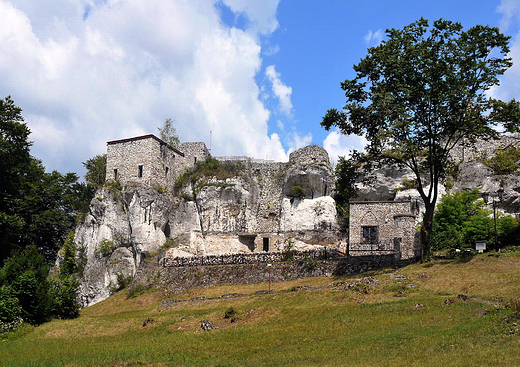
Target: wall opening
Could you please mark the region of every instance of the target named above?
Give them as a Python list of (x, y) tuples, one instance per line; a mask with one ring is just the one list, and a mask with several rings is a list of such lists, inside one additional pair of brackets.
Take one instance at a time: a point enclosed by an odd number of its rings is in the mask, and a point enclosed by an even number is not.
[(196, 165), (197, 161), (197, 157), (194, 157), (194, 162)]
[(268, 237), (264, 237), (263, 240), (263, 251), (265, 252), (269, 252), (269, 239)]
[(143, 174), (143, 167), (144, 166), (140, 165), (138, 167), (138, 177), (141, 178), (142, 178)]
[(254, 252), (255, 248), (255, 237), (257, 236), (251, 235), (240, 235), (238, 236), (239, 242), (248, 247), (251, 252)]
[(366, 243), (373, 244), (378, 242), (378, 226), (362, 226), (362, 239), (363, 243)]
[(167, 166), (165, 169), (165, 178), (169, 178), (168, 177), (169, 168)]
[(114, 176), (114, 180), (118, 179), (117, 178), (118, 170), (116, 169), (113, 170)]
[(165, 231), (163, 231), (166, 237), (169, 238), (171, 234), (171, 229), (168, 221), (165, 225), (164, 230)]

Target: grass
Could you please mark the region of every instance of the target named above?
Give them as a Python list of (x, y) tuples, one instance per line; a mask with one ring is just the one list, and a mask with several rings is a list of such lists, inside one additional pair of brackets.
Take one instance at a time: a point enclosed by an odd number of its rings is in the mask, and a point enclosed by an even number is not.
[[(479, 255), (466, 262), (447, 260), (412, 265), (401, 269), (386, 268), (352, 277), (318, 278), (272, 284), (273, 293), (254, 293), (268, 288), (267, 284), (232, 285), (190, 290), (177, 295), (149, 289), (135, 298), (127, 298), (127, 291), (122, 291), (100, 303), (82, 310), (80, 318), (73, 320), (56, 320), (38, 327), (25, 327), (0, 342), (0, 366), (310, 366), (493, 366), (520, 365), (519, 307), (520, 273), (520, 253), (499, 256)], [(196, 297), (216, 297), (232, 293), (240, 293), (237, 297), (172, 303), (169, 307), (162, 307), (162, 300), (170, 298), (186, 300)], [(202, 320), (210, 320), (217, 328), (204, 332), (200, 326)], [(469, 301), (456, 300), (459, 293), (469, 296)], [(371, 276), (370, 286), (365, 286), (362, 277)], [(229, 317), (230, 309), (237, 313)]]

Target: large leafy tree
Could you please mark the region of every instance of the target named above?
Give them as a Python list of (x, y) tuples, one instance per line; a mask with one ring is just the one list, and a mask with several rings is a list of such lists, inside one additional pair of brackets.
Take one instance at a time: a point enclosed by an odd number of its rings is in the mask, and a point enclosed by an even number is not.
[(44, 167), (40, 161), (30, 155), (30, 147), (32, 143), (28, 139), (30, 132), (21, 114), (21, 109), (15, 105), (10, 96), (0, 100), (0, 264), (15, 250), (21, 250), (29, 245), (35, 245), (45, 256), (48, 260), (52, 260), (68, 234), (75, 225), (75, 216), (84, 207), (84, 203), (88, 198), (88, 190), (86, 185), (78, 182), (78, 177), (75, 173), (60, 174), (57, 170), (47, 174)]
[(490, 98), (485, 94), (491, 87), (499, 83), (498, 76), (513, 64), (507, 56), (509, 38), (500, 33), (497, 28), (478, 25), (465, 31), (461, 24), (445, 20), (436, 20), (430, 28), (428, 20), (422, 19), (401, 29), (386, 30), (387, 39), (377, 46), (368, 49), (368, 55), (354, 66), (355, 78), (341, 83), (347, 100), (342, 112), (331, 108), (320, 123), (328, 130), (335, 125), (344, 134), (363, 135), (367, 141), (364, 153), (354, 155), (355, 159), (363, 161), (365, 171), (369, 171), (373, 164), (394, 164), (407, 167), (415, 174), (419, 193), (425, 205), (422, 236), (425, 253), (429, 253), (429, 236), (431, 232), (434, 209), (438, 198), (438, 185), (445, 179), (447, 170), (453, 162), (450, 154), (453, 148), (464, 139), (472, 142), (480, 138), (493, 138), (497, 136), (495, 126), (501, 123), (509, 130), (518, 130), (519, 104), (514, 100), (508, 103)]

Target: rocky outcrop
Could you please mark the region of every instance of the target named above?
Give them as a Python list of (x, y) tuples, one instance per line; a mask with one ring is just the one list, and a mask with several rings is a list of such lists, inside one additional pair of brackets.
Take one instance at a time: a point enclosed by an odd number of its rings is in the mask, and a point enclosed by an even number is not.
[[(483, 163), (482, 157), (492, 158), (502, 149), (512, 146), (520, 150), (520, 139), (512, 136), (504, 136), (497, 140), (481, 141), (474, 144), (467, 143), (456, 148), (452, 153), (452, 157), (458, 168), (439, 188), (439, 198), (446, 193), (477, 189), (483, 192), (496, 193), (501, 186), (504, 190), (504, 197), (502, 202), (498, 203), (498, 209), (505, 213), (516, 214), (520, 212), (520, 177), (518, 171), (507, 174), (497, 174), (489, 167)], [(354, 200), (366, 200), (370, 201), (385, 200), (411, 200), (418, 205), (420, 212), (424, 212), (424, 206), (416, 189), (406, 189), (406, 183), (416, 179), (410, 170), (393, 167), (385, 167), (374, 172), (376, 178), (373, 184), (369, 186), (359, 184), (359, 196)], [(417, 219), (421, 219), (420, 214)]]
[[(83, 249), (85, 261), (81, 289), (81, 302), (83, 306), (91, 305), (106, 298), (127, 279), (132, 277), (152, 256), (184, 257), (270, 251), (281, 251), (289, 245), (292, 249), (306, 250), (337, 242), (339, 234), (333, 195), (334, 180), (326, 152), (322, 147), (311, 146), (292, 153), (288, 163), (259, 162), (243, 162), (234, 177), (219, 181), (216, 177), (205, 177), (194, 183), (190, 182), (174, 196), (173, 188), (165, 189), (129, 184), (121, 189), (114, 185), (107, 185), (98, 191), (90, 206), (90, 211), (76, 230), (75, 242), (78, 249)], [(296, 185), (300, 191), (295, 195)]]

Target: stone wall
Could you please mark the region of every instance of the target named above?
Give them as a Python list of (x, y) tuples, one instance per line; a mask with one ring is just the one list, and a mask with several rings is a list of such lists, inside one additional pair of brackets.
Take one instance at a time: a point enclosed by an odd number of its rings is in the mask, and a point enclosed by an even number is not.
[(173, 187), (176, 178), (183, 172), (185, 168), (194, 166), (196, 162), (204, 160), (211, 156), (203, 142), (194, 142), (182, 143), (175, 149), (152, 134), (138, 137), (107, 142), (107, 180), (115, 180), (115, 169), (121, 184), (135, 184), (156, 187), (160, 186), (164, 188)]
[(147, 186), (160, 186), (167, 187), (173, 183), (175, 172), (178, 172), (183, 162), (183, 154), (152, 135), (107, 142), (107, 169), (106, 174), (107, 180), (112, 180), (116, 179), (116, 174), (122, 184), (135, 184)]
[(187, 167), (192, 166), (198, 162), (206, 160), (208, 157), (212, 157), (204, 142), (184, 142), (186, 143), (181, 143), (176, 146), (177, 149), (181, 151), (184, 155), (185, 160), (185, 164)]
[[(255, 263), (224, 265), (207, 265), (160, 267), (150, 264), (139, 269), (134, 278), (135, 285), (160, 287), (172, 293), (179, 293), (197, 287), (207, 288), (213, 286), (223, 284), (245, 284), (265, 282), (269, 282), (269, 269), (267, 265), (267, 257), (265, 263), (259, 256), (259, 261)], [(409, 265), (414, 260), (397, 260), (392, 256), (367, 256), (365, 257), (357, 257), (353, 260), (346, 259), (338, 260), (318, 260), (312, 261), (298, 260), (283, 262), (271, 262), (271, 281), (276, 282), (323, 276), (345, 276), (359, 274), (386, 266), (396, 267)], [(272, 260), (270, 256), (268, 261)]]
[(382, 201), (380, 202), (350, 202), (350, 209), (349, 242), (350, 248), (354, 249), (361, 244), (363, 244), (363, 227), (377, 227), (377, 242), (384, 244), (393, 243), (395, 239), (399, 239), (400, 254), (402, 259), (412, 258), (417, 256), (419, 250), (414, 246), (415, 232), (415, 215), (410, 213), (411, 207), (411, 201), (405, 201), (396, 202), (392, 201)]

